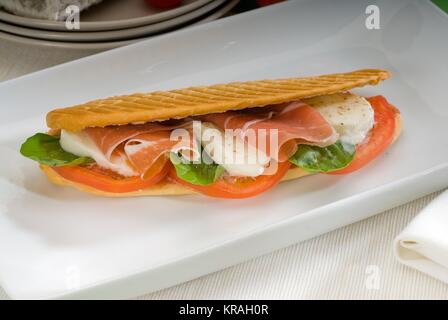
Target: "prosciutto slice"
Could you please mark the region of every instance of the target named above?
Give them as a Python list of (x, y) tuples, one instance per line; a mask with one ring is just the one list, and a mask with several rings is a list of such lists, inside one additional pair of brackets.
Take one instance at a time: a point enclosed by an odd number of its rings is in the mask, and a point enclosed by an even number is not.
[[(211, 122), (223, 130), (230, 129), (240, 129), (240, 134), (244, 137), (250, 136), (247, 133), (252, 129), (257, 137), (256, 142), (258, 149), (262, 143), (259, 138), (260, 131), (265, 133), (267, 155), (282, 162), (287, 160), (290, 156), (296, 152), (298, 143), (310, 144), (321, 146), (327, 146), (336, 142), (337, 138), (337, 134), (332, 126), (324, 119), (320, 113), (310, 106), (300, 101), (259, 108), (254, 108), (241, 111), (232, 111), (223, 113), (211, 114), (201, 117), (205, 121)], [(272, 133), (271, 129), (275, 129), (278, 136), (278, 146), (277, 150), (278, 154), (272, 154), (273, 152), (269, 147), (270, 134)], [(266, 129), (261, 131), (258, 129)]]
[[(253, 129), (256, 134), (255, 143), (258, 149), (261, 145), (267, 147), (266, 155), (278, 161), (286, 161), (296, 150), (298, 142), (303, 143), (324, 146), (332, 144), (336, 141), (337, 135), (332, 126), (313, 108), (302, 102), (292, 102), (286, 104), (282, 104), (239, 111), (233, 111), (217, 114), (211, 114), (198, 117), (194, 119), (213, 123), (222, 130), (229, 129), (238, 129), (244, 139), (249, 130)], [(159, 157), (169, 152), (181, 152), (186, 155), (185, 151), (189, 151), (186, 157), (191, 159), (198, 156), (200, 151), (193, 135), (193, 119), (186, 119), (178, 122), (160, 123), (132, 124), (119, 126), (112, 126), (101, 128), (88, 128), (83, 131), (94, 143), (107, 160), (115, 164), (124, 165), (130, 168), (131, 174), (143, 176)], [(269, 142), (262, 144), (258, 129), (264, 129), (264, 139), (269, 141), (271, 133), (270, 129), (275, 129), (278, 136), (278, 146), (275, 151), (270, 148)], [(189, 139), (173, 139), (172, 133), (174, 129), (184, 129)]]
[(83, 130), (109, 161), (114, 162), (124, 162), (133, 169), (136, 174), (143, 176), (159, 157), (171, 151), (175, 152), (182, 151), (192, 151), (193, 155), (199, 152), (193, 140), (181, 139), (172, 139), (171, 134), (174, 129), (185, 129), (188, 136), (191, 132), (191, 121), (184, 121), (171, 125), (156, 123), (139, 124), (135, 125), (111, 126), (102, 128), (96, 127)]

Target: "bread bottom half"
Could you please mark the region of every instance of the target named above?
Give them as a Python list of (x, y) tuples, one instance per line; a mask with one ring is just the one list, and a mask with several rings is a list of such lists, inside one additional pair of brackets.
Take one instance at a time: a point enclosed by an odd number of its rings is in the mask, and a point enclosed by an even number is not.
[[(170, 181), (163, 181), (149, 188), (137, 191), (124, 193), (116, 193), (106, 192), (78, 183), (65, 179), (50, 167), (45, 165), (40, 165), (40, 167), (50, 181), (57, 185), (73, 187), (81, 191), (101, 196), (112, 197), (124, 197), (147, 196), (174, 195), (178, 195), (193, 194), (197, 192), (189, 188)], [(305, 171), (298, 167), (292, 167), (283, 178), (281, 182), (300, 178), (312, 174)], [(397, 112), (395, 122), (396, 122), (394, 138), (393, 142), (395, 142), (401, 133), (403, 126), (401, 116)]]

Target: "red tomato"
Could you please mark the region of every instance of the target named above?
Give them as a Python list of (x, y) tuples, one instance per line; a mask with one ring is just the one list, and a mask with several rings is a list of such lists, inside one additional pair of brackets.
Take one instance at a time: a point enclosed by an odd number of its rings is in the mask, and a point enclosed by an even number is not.
[(149, 5), (155, 8), (160, 9), (171, 9), (180, 6), (182, 2), (182, 0), (145, 0)]
[(169, 168), (167, 157), (160, 157), (152, 167), (148, 171), (143, 179), (139, 177), (124, 177), (107, 169), (103, 169), (96, 165), (88, 167), (76, 166), (69, 166), (53, 167), (52, 169), (58, 173), (62, 177), (70, 181), (89, 186), (102, 191), (116, 193), (125, 193), (139, 190), (147, 188), (159, 182), (167, 175)]
[(234, 178), (230, 177), (228, 178), (222, 177), (214, 183), (206, 186), (193, 185), (183, 180), (177, 176), (173, 166), (169, 173), (169, 177), (176, 182), (180, 184), (188, 187), (206, 195), (219, 198), (232, 198), (236, 199), (241, 198), (246, 198), (255, 196), (273, 187), (279, 183), (290, 167), (289, 161), (278, 164), (277, 172), (273, 175), (264, 175), (253, 178), (248, 177)]
[(285, 0), (257, 0), (257, 5), (261, 7), (270, 5), (284, 1)]
[(357, 146), (354, 159), (346, 168), (328, 173), (329, 174), (346, 174), (357, 170), (364, 166), (383, 152), (392, 143), (395, 132), (395, 117), (397, 112), (399, 112), (394, 106), (390, 105), (386, 99), (382, 96), (375, 96), (368, 99), (374, 111), (374, 119), (375, 123), (366, 142)]

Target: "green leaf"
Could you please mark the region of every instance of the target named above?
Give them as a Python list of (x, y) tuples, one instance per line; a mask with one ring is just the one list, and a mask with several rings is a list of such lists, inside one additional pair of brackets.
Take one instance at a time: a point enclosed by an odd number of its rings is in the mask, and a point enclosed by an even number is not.
[(298, 145), (298, 149), (294, 155), (289, 159), (292, 163), (306, 171), (315, 173), (320, 172), (329, 172), (344, 168), (353, 160), (355, 153), (355, 145), (340, 142), (336, 142), (335, 144), (326, 147), (322, 147), (307, 145)]
[(192, 184), (197, 185), (208, 185), (214, 183), (222, 174), (225, 171), (223, 167), (211, 161), (204, 161), (204, 159), (201, 159), (200, 163), (192, 163), (187, 161), (174, 153), (170, 153), (170, 159), (174, 166), (178, 177)]
[(59, 142), (59, 137), (41, 133), (38, 133), (33, 136), (28, 138), (21, 146), (20, 153), (24, 156), (43, 164), (50, 166), (81, 165), (93, 162), (93, 159), (86, 157), (79, 157), (63, 150)]

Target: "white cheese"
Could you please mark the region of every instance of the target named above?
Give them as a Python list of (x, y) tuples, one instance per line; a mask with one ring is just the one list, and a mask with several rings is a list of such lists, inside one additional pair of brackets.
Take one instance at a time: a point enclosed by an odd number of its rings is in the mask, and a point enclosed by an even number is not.
[(304, 102), (312, 106), (332, 125), (339, 135), (339, 140), (346, 143), (350, 143), (355, 145), (363, 142), (374, 124), (374, 112), (369, 102), (363, 97), (348, 93), (335, 93), (337, 94), (326, 95), (305, 99)]
[(269, 158), (265, 153), (260, 151), (255, 147), (240, 137), (236, 136), (227, 135), (222, 131), (212, 124), (208, 122), (201, 122), (200, 133), (195, 129), (195, 135), (204, 147), (204, 150), (214, 162), (220, 164), (227, 172), (231, 176), (236, 176), (255, 177), (261, 175), (269, 163)]
[(139, 175), (126, 163), (126, 157), (121, 157), (113, 156), (109, 160), (101, 151), (85, 132), (70, 132), (65, 130), (61, 130), (60, 145), (66, 151), (81, 157), (92, 157), (96, 162), (100, 166), (114, 171), (124, 176), (132, 176)]

